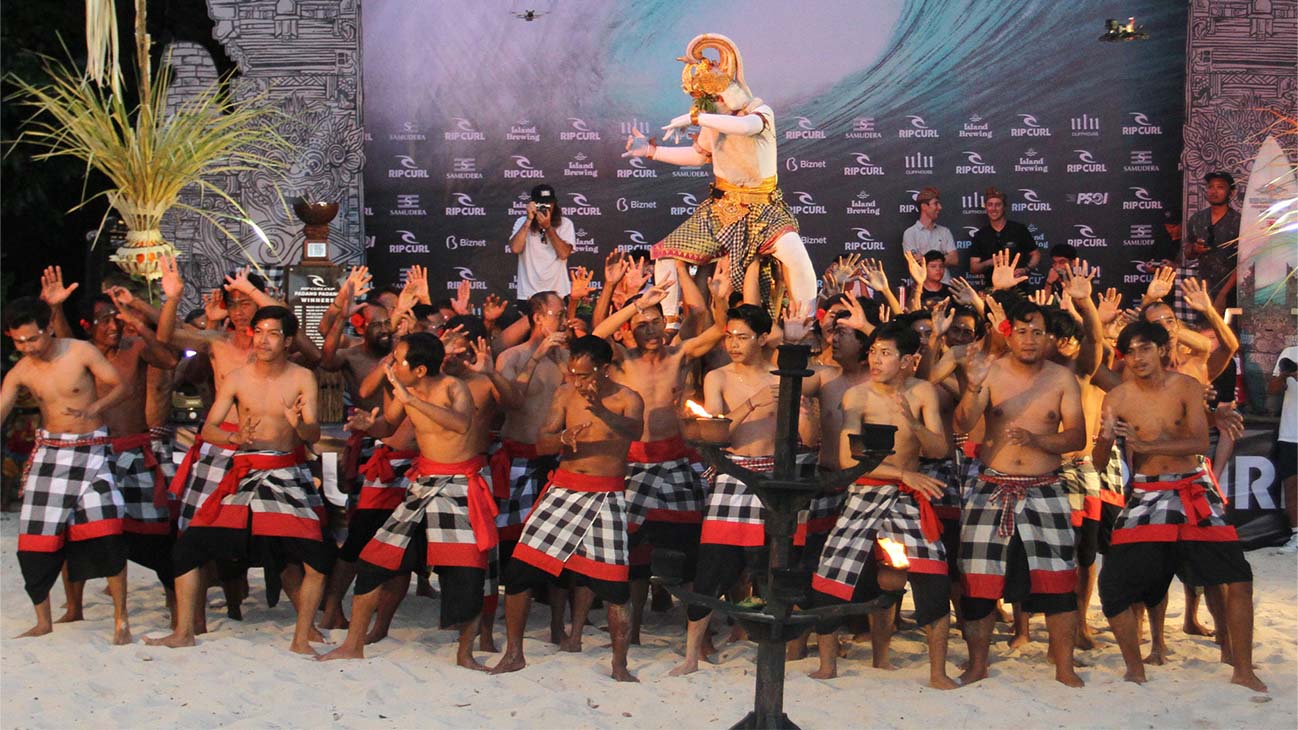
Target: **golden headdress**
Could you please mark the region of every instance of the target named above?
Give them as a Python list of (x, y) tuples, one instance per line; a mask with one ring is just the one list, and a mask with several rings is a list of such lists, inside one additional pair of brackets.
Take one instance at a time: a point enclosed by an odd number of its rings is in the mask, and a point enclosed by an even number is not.
[[(696, 99), (717, 96), (726, 90), (733, 81), (751, 96), (744, 79), (742, 58), (734, 42), (724, 35), (716, 34), (700, 34), (690, 41), (684, 55), (677, 59), (686, 64), (682, 71), (682, 87), (685, 92)], [(714, 61), (702, 55), (707, 48), (717, 51), (719, 59)]]

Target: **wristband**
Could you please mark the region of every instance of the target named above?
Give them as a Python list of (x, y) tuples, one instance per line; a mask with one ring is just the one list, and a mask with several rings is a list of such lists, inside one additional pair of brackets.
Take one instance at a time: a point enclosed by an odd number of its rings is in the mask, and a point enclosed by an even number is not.
[(699, 114), (699, 111), (696, 107), (691, 109), (690, 114), (690, 121), (692, 126), (698, 126), (699, 124), (698, 118)]

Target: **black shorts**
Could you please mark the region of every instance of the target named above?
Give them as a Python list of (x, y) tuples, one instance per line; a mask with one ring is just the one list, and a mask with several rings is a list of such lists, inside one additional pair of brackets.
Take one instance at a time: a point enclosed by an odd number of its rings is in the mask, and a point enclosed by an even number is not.
[(331, 572), (338, 548), (331, 540), (311, 540), (303, 538), (279, 537), (252, 535), (250, 528), (196, 527), (191, 525), (179, 537), (173, 549), (174, 576), (181, 576), (212, 561), (237, 563), (244, 566), (263, 566), (268, 606), (277, 606), (281, 591), (280, 574), (289, 564), (300, 564), (308, 566), (317, 572), (326, 575)]
[[(679, 551), (684, 554), (683, 572), (683, 580), (688, 582), (694, 579), (698, 555), (701, 523), (682, 523), (647, 521), (630, 538), (629, 547), (633, 550), (645, 544), (658, 548)], [(651, 575), (651, 565), (640, 565), (632, 564), (630, 574), (632, 579), (648, 579)]]
[(1277, 440), (1274, 445), (1272, 453), (1272, 458), (1276, 471), (1276, 481), (1281, 482), (1298, 474), (1298, 443)]
[(1106, 617), (1115, 616), (1138, 602), (1152, 607), (1163, 601), (1173, 577), (1182, 566), (1188, 566), (1192, 586), (1209, 586), (1252, 581), (1251, 568), (1238, 541), (1209, 542), (1199, 541), (1139, 542), (1112, 546), (1099, 575), (1099, 590), (1102, 607)]
[(607, 604), (620, 605), (626, 604), (630, 598), (630, 587), (628, 581), (608, 581), (565, 570), (557, 577), (529, 563), (519, 560), (511, 560), (506, 566), (503, 576), (507, 595), (515, 595), (530, 590), (534, 592), (554, 584), (568, 585), (569, 580), (573, 580), (577, 586), (583, 586), (592, 590), (596, 597)]
[(1102, 501), (1101, 508), (1101, 514), (1098, 526), (1097, 543), (1097, 552), (1102, 555), (1108, 555), (1110, 549), (1113, 530), (1117, 517), (1121, 512), (1123, 508), (1117, 505)]
[(173, 558), (172, 553), (176, 538), (175, 534), (147, 534), (125, 533), (124, 537), (128, 547), (129, 560), (153, 571), (161, 583), (168, 589), (174, 588)]
[(1080, 567), (1090, 567), (1095, 563), (1098, 547), (1100, 528), (1100, 521), (1084, 518), (1081, 526), (1075, 527), (1077, 554), (1077, 562)]
[[(1071, 590), (1066, 593), (1032, 593), (1030, 573), (1025, 547), (1019, 535), (1015, 534), (1007, 547), (1006, 570), (1002, 598), (1005, 603), (1021, 604), (1024, 611), (1030, 613), (1040, 613), (1048, 616), (1077, 610), (1076, 594)], [(996, 605), (996, 599), (976, 598), (965, 595), (961, 597), (961, 614), (966, 621), (977, 621), (991, 614)]]
[[(907, 580), (912, 592), (912, 598), (915, 606), (914, 619), (917, 626), (924, 627), (950, 614), (950, 576), (926, 573), (908, 573)], [(878, 562), (875, 550), (870, 550), (864, 569), (852, 595), (851, 603), (864, 603), (883, 594), (878, 585)], [(840, 605), (847, 602), (816, 590), (811, 592), (812, 604), (816, 607)], [(835, 630), (845, 622), (846, 618), (837, 617), (819, 620), (815, 626), (817, 634), (826, 634)]]
[(119, 534), (77, 541), (67, 541), (61, 549), (52, 552), (34, 551), (18, 551), (19, 566), (24, 579), (25, 589), (33, 604), (39, 604), (46, 600), (51, 589), (59, 578), (63, 564), (67, 563), (69, 581), (77, 582), (96, 578), (117, 576), (126, 566), (129, 550), (125, 537)]
[[(754, 573), (764, 572), (768, 554), (765, 546), (748, 548), (737, 546), (708, 543), (700, 546), (698, 563), (694, 584), (695, 592), (713, 597), (718, 597), (737, 583), (746, 567)], [(690, 621), (700, 620), (710, 615), (711, 609), (705, 607), (690, 605), (687, 609), (687, 616)]]
[(961, 575), (960, 568), (960, 519), (942, 519), (942, 540), (945, 550), (948, 568), (948, 575), (952, 581), (957, 581)]
[(361, 553), (369, 542), (392, 514), (392, 510), (372, 509), (358, 509), (353, 512), (348, 522), (348, 532), (346, 540), (339, 549), (338, 559), (345, 562), (357, 562)]

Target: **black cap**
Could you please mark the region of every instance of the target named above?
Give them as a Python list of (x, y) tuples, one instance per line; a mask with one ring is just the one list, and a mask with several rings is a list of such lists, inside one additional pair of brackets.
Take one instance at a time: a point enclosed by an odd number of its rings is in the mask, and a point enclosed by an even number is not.
[(547, 184), (538, 184), (531, 191), (531, 201), (538, 203), (554, 203), (556, 199), (554, 188)]
[(1174, 223), (1179, 225), (1182, 221), (1182, 212), (1179, 206), (1173, 206), (1164, 210), (1163, 215), (1165, 223), (1170, 224)]
[(1220, 179), (1225, 181), (1229, 187), (1235, 187), (1236, 183), (1233, 177), (1230, 173), (1223, 171), (1213, 171), (1208, 173), (1204, 177), (1204, 182), (1207, 183), (1214, 179)]

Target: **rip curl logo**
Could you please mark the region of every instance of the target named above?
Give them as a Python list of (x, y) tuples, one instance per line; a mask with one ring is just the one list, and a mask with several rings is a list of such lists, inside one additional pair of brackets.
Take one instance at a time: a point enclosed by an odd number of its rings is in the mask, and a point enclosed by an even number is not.
[(918, 190), (906, 190), (907, 198), (907, 202), (899, 203), (898, 210), (899, 213), (916, 213), (918, 210), (918, 204), (915, 202), (919, 192)]
[(486, 212), (485, 207), (475, 204), (470, 195), (466, 193), (453, 193), (452, 196), (455, 200), (455, 204), (445, 207), (445, 215), (449, 217), (470, 216), (486, 216)]
[(601, 137), (598, 131), (591, 129), (587, 122), (583, 119), (575, 117), (569, 117), (568, 121), (573, 131), (561, 132), (559, 136), (561, 141), (600, 141)]
[(388, 178), (416, 178), (425, 179), (429, 178), (429, 173), (427, 169), (421, 167), (413, 157), (408, 155), (394, 155), (397, 167), (388, 169)]
[(1097, 160), (1090, 151), (1083, 149), (1075, 149), (1074, 152), (1077, 156), (1078, 162), (1070, 163), (1066, 166), (1066, 171), (1070, 173), (1107, 173), (1107, 165)]
[(1010, 210), (1018, 212), (1024, 211), (1047, 212), (1052, 211), (1051, 204), (1041, 199), (1038, 192), (1034, 189), (1026, 188), (1021, 188), (1017, 190), (1021, 195), (1024, 202), (1015, 202), (1010, 205)]
[(1141, 112), (1132, 112), (1127, 114), (1132, 118), (1132, 124), (1128, 125), (1123, 125), (1121, 131), (1124, 136), (1137, 136), (1160, 135), (1162, 134), (1161, 126), (1155, 123), (1147, 117), (1147, 115)]
[(824, 131), (819, 129), (808, 117), (802, 116), (794, 116), (796, 129), (785, 130), (785, 140), (817, 139), (823, 139), (827, 136)]
[(930, 127), (921, 115), (907, 115), (910, 127), (906, 128), (904, 127), (898, 130), (898, 138), (938, 138), (939, 134), (937, 130)]
[(1086, 238), (1095, 238), (1097, 237), (1089, 225), (1081, 224), (1074, 224), (1079, 236)]
[(1038, 129), (1042, 128), (1042, 127), (1034, 115), (1030, 114), (1023, 114), (1021, 113), (1017, 115), (1021, 120), (1022, 125), (1027, 128)]
[(312, 287), (318, 287), (322, 288), (328, 286), (327, 282), (320, 275), (312, 274), (307, 276)]
[(979, 228), (974, 226), (964, 226), (965, 237), (968, 239), (972, 239), (978, 232)]
[(647, 245), (647, 241), (645, 240), (644, 236), (640, 231), (632, 229), (624, 229), (624, 232), (627, 236), (629, 241), (637, 246), (643, 246)]
[(1025, 201), (1034, 203), (1041, 202), (1038, 193), (1032, 189), (1023, 188), (1018, 190), (1022, 195)]
[(1074, 224), (1076, 235), (1068, 239), (1067, 243), (1075, 247), (1082, 248), (1090, 248), (1105, 247), (1107, 244), (1107, 240), (1099, 235), (1088, 224)]
[(856, 165), (848, 165), (843, 168), (843, 172), (844, 176), (881, 176), (885, 174), (882, 166), (874, 163), (868, 154), (863, 152), (858, 152), (853, 154)]
[(544, 173), (542, 169), (534, 167), (528, 157), (521, 155), (511, 155), (514, 165), (514, 169), (504, 169), (503, 174), (506, 179), (544, 178)]
[(478, 131), (469, 119), (462, 117), (452, 117), (453, 129), (448, 131), (444, 132), (444, 140), (449, 141), (485, 141), (485, 136), (482, 132)]
[(620, 179), (635, 178), (657, 178), (657, 170), (649, 167), (645, 162), (643, 158), (635, 157), (629, 157), (627, 161), (628, 168), (621, 168), (616, 171), (616, 177)]
[(677, 193), (681, 198), (681, 205), (671, 207), (670, 211), (671, 215), (677, 216), (684, 215), (692, 215), (696, 211), (698, 203), (696, 198), (692, 193), (684, 192)]
[(851, 229), (855, 236), (854, 240), (845, 241), (842, 245), (845, 250), (850, 251), (883, 251), (885, 247), (883, 242), (876, 239), (868, 229), (863, 227), (854, 227)]
[(572, 201), (572, 206), (570, 211), (565, 211), (576, 216), (598, 216), (602, 215), (599, 207), (590, 202), (584, 194), (578, 192), (568, 193)]
[(956, 174), (995, 174), (996, 170), (995, 166), (983, 160), (980, 153), (973, 151), (962, 151), (962, 154), (966, 156), (967, 164), (959, 164), (955, 166), (955, 170)]
[(1136, 186), (1128, 187), (1132, 192), (1134, 200), (1123, 201), (1123, 210), (1163, 210), (1163, 203), (1159, 200), (1153, 197), (1145, 188)]
[(646, 169), (646, 165), (642, 158), (636, 157), (632, 157), (628, 159), (628, 164), (632, 167), (638, 169)]
[(1152, 281), (1160, 267), (1158, 262), (1135, 260), (1128, 260), (1136, 273), (1123, 274), (1123, 284), (1147, 284)]
[(484, 290), (488, 288), (486, 282), (479, 281), (470, 268), (461, 266), (451, 267), (459, 277), (459, 280), (447, 282), (446, 287), (449, 291), (457, 289), (461, 281), (465, 281), (470, 282), (470, 290)]
[(401, 242), (389, 245), (389, 253), (402, 253), (406, 254), (423, 253), (430, 253), (429, 246), (420, 242), (412, 231), (405, 230), (397, 230), (396, 232)]
[(825, 206), (817, 203), (809, 192), (801, 191), (796, 191), (791, 194), (797, 200), (797, 204), (790, 206), (791, 211), (796, 215), (823, 215), (827, 213)]
[(908, 119), (912, 127), (919, 129), (929, 129), (925, 121), (921, 116), (915, 115), (908, 115)]

